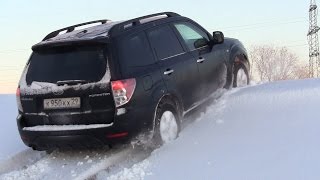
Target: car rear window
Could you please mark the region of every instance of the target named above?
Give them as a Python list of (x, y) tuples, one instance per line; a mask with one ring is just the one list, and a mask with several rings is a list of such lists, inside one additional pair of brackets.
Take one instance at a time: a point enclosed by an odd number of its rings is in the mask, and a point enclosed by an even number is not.
[(104, 48), (99, 46), (100, 47), (61, 47), (48, 50), (44, 50), (35, 52), (31, 56), (29, 68), (27, 74), (26, 81), (29, 86), (33, 81), (42, 82), (57, 83), (58, 81), (75, 80), (82, 80), (86, 82), (97, 82), (101, 80), (106, 73), (107, 69), (107, 61), (105, 57)]

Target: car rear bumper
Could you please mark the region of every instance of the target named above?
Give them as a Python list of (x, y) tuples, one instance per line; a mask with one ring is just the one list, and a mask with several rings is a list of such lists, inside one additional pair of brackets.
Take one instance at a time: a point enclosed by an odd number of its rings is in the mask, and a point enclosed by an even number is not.
[[(153, 117), (151, 116), (152, 112), (146, 114), (146, 109), (142, 109), (141, 112), (126, 113), (126, 114), (115, 117), (114, 122), (110, 123), (106, 127), (98, 128), (85, 128), (85, 124), (83, 129), (60, 130), (55, 130), (57, 129), (49, 130), (26, 130), (26, 121), (24, 118), (23, 114), (18, 115), (17, 120), (18, 127), (21, 138), (24, 144), (37, 150), (48, 150), (58, 148), (81, 148), (102, 147), (102, 146), (128, 142), (130, 140), (150, 125), (150, 121)], [(93, 126), (91, 124), (87, 126)]]
[(25, 130), (23, 124), (23, 116), (18, 116), (17, 119), (20, 134), (21, 138), (26, 145), (35, 149), (40, 150), (45, 150), (57, 148), (65, 148), (72, 147), (70, 148), (95, 147), (101, 147), (107, 145), (128, 141), (131, 138), (132, 134), (126, 126), (118, 127), (113, 124), (107, 127), (101, 128), (88, 128), (72, 130), (47, 130), (43, 131), (33, 130)]

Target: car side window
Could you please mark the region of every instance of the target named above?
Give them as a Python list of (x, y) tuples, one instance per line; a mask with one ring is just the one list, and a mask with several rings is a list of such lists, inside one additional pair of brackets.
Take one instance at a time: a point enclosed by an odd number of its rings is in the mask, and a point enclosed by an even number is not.
[(146, 36), (144, 32), (140, 32), (140, 33), (132, 35), (126, 37), (120, 41), (120, 52), (119, 54), (120, 58), (124, 65), (131, 67), (144, 66), (152, 64), (155, 62)]
[(167, 25), (162, 27), (154, 29), (148, 32), (148, 36), (151, 44), (158, 58), (158, 59), (162, 60), (183, 53), (184, 51), (178, 39), (171, 28)]
[(194, 50), (196, 49), (207, 45), (209, 41), (209, 38), (207, 34), (199, 28), (192, 24), (187, 22), (183, 22), (185, 23), (175, 23), (174, 25), (177, 30), (183, 39), (187, 46), (190, 51)]

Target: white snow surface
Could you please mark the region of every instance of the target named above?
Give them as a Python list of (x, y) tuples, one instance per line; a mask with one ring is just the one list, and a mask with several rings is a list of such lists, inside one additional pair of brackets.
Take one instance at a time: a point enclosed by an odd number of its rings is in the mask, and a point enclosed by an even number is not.
[[(198, 109), (195, 115), (189, 115), (182, 131), (178, 139), (163, 146), (153, 151), (140, 147), (123, 146), (114, 148), (110, 150), (66, 151), (56, 151), (50, 154), (30, 150), (26, 150), (4, 161), (0, 161), (0, 179), (109, 179), (113, 180), (140, 179), (217, 179), (227, 180), (242, 179), (249, 180), (264, 179), (281, 180), (320, 179), (320, 145), (319, 141), (320, 133), (319, 109), (320, 101), (320, 79), (309, 79), (296, 81), (285, 81), (258, 85), (235, 89), (224, 93), (220, 98), (213, 100), (211, 104)], [(14, 96), (0, 96), (1, 102), (8, 102), (1, 108), (4, 119), (5, 126), (1, 126), (0, 134), (3, 130), (11, 135), (2, 134), (0, 141), (6, 146), (0, 146), (0, 153), (5, 154), (5, 149), (23, 150), (15, 126), (9, 124), (16, 121), (11, 117), (16, 108)]]
[(203, 115), (193, 124), (187, 127), (175, 142), (164, 146), (154, 152), (149, 159), (151, 166), (146, 172), (152, 173), (144, 179), (217, 179), (240, 180), (244, 179), (248, 180), (265, 179), (279, 180), (288, 179), (292, 180), (311, 179), (320, 179), (320, 145), (319, 141), (320, 133), (320, 113), (319, 109), (320, 101), (320, 79), (311, 79), (307, 80), (278, 82), (233, 90), (227, 93), (215, 103), (208, 107)]
[[(183, 130), (177, 140), (156, 150), (143, 162), (135, 165), (130, 169), (125, 169), (117, 174), (118, 179), (153, 179), (188, 179), (251, 180), (264, 179), (281, 180), (285, 179), (296, 180), (306, 179), (311, 180), (320, 179), (320, 145), (319, 140), (320, 130), (320, 113), (319, 109), (320, 101), (320, 79), (310, 79), (308, 80), (278, 82), (231, 90), (225, 94), (211, 105), (205, 108), (204, 112), (190, 125)], [(144, 176), (138, 176), (143, 171)], [(147, 160), (148, 166), (144, 165)]]
[(58, 131), (75, 130), (81, 130), (90, 129), (103, 128), (112, 126), (112, 124), (93, 124), (91, 125), (45, 125), (29, 127), (24, 127), (23, 130), (28, 131)]
[(17, 127), (16, 119), (18, 112), (16, 103), (16, 99), (15, 95), (0, 95), (0, 113), (1, 117), (0, 134), (0, 162), (7, 159), (11, 156), (23, 150), (27, 149), (21, 140), (19, 134)]

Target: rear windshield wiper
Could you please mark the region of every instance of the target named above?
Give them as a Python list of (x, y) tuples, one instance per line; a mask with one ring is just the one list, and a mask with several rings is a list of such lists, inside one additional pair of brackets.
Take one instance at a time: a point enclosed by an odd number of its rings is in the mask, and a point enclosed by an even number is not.
[(55, 83), (59, 86), (64, 85), (66, 84), (69, 85), (84, 84), (89, 82), (85, 80), (64, 80), (62, 81), (58, 81)]

